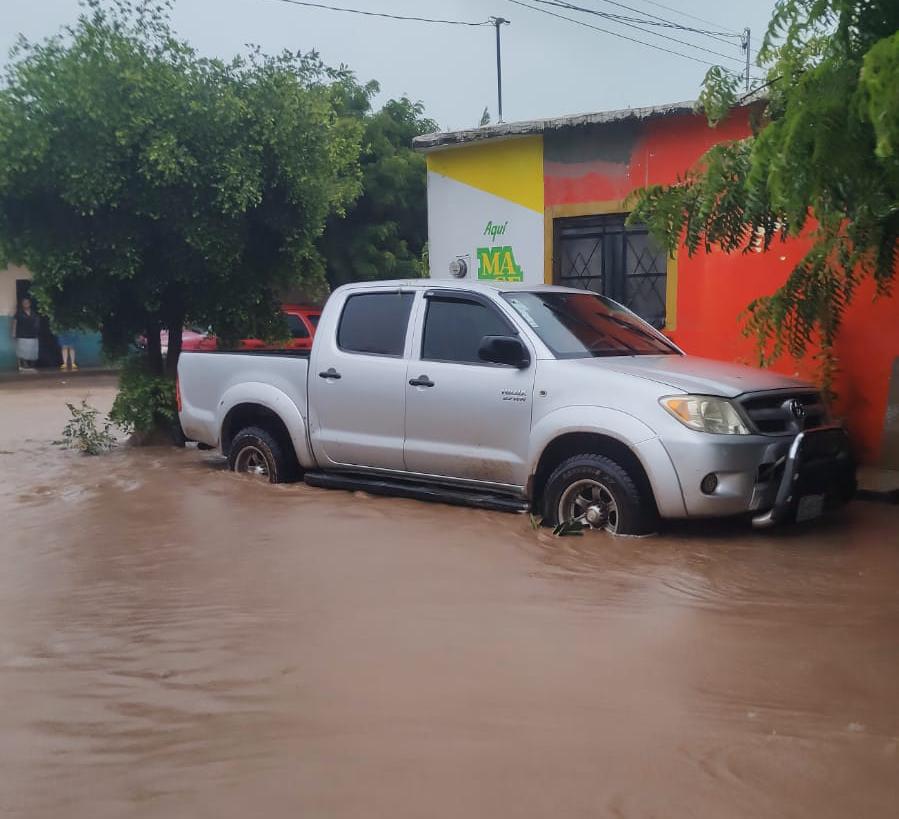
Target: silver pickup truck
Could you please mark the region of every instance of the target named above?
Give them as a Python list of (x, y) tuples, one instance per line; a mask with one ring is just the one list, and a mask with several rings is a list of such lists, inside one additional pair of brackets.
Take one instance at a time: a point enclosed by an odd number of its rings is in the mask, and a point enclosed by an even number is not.
[(852, 497), (856, 473), (844, 431), (831, 424), (819, 394), (812, 386), (774, 373), (685, 355), (668, 339), (619, 304), (590, 292), (557, 287), (419, 280), (347, 285), (336, 290), (325, 305), (310, 353), (246, 352), (186, 352), (179, 362), (179, 417), (186, 438), (223, 450), (233, 470), (277, 482), (301, 478), (311, 485), (393, 494), (512, 510), (535, 510), (548, 525), (575, 520), (587, 527), (623, 534), (649, 533), (661, 519), (746, 515), (758, 526), (812, 518)]

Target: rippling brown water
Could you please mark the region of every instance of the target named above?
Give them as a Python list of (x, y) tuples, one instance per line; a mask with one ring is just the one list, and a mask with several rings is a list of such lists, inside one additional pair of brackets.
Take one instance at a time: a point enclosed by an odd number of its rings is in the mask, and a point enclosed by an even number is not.
[(219, 457), (193, 450), (118, 450), (105, 458), (85, 458), (50, 447), (65, 418), (62, 402), (91, 389), (93, 402), (107, 408), (113, 394), (108, 380), (84, 380), (23, 390), (0, 385), (0, 813), (15, 817), (598, 817), (894, 817), (899, 810), (899, 510), (857, 503), (837, 522), (800, 532), (759, 535), (738, 526), (701, 525), (642, 540), (594, 537), (558, 539), (531, 530), (527, 518), (307, 488), (258, 485), (226, 472)]

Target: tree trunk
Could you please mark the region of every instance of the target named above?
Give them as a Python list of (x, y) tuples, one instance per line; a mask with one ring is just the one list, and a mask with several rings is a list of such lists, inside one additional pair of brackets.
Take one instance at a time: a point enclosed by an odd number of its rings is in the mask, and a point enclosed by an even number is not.
[(182, 347), (182, 340), (183, 318), (175, 322), (171, 322), (168, 334), (168, 348), (166, 360), (166, 374), (173, 379), (177, 377), (177, 367)]

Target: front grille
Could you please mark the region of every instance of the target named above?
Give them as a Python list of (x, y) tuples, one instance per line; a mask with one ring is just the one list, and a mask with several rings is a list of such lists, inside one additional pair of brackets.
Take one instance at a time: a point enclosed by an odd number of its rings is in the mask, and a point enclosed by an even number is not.
[(757, 432), (767, 435), (781, 435), (796, 434), (801, 431), (823, 425), (827, 422), (827, 412), (819, 393), (815, 391), (796, 391), (790, 390), (750, 394), (740, 397), (738, 401)]

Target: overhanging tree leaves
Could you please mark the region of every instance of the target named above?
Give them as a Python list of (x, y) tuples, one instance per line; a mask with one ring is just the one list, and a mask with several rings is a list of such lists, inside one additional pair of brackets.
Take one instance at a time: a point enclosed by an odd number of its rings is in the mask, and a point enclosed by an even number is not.
[(437, 123), (424, 116), (424, 106), (405, 97), (387, 101), (380, 110), (372, 113), (369, 102), (379, 87), (373, 83), (347, 88), (345, 112), (363, 118), (364, 128), (360, 160), (362, 171), (362, 195), (343, 215), (337, 214), (329, 219), (320, 247), (326, 260), (328, 280), (332, 288), (351, 281), (400, 278), (417, 278), (427, 273), (421, 257), (427, 238), (426, 171), (424, 158), (412, 149), (412, 141), (416, 136), (437, 130)]
[(161, 373), (159, 328), (169, 327), (169, 371), (176, 367), (182, 323), (212, 324), (222, 337), (275, 336), (281, 329), (276, 295), (288, 286), (301, 283), (308, 289), (324, 284), (324, 265), (316, 245), (327, 217), (340, 211), (359, 194), (358, 156), (362, 125), (340, 111), (348, 72), (327, 69), (315, 54), (266, 57), (257, 52), (227, 63), (202, 58), (170, 31), (167, 3), (86, 0), (79, 21), (57, 37), (41, 43), (20, 42), (8, 68), (0, 97), (0, 259), (22, 263), (32, 271), (38, 297), (59, 325), (101, 330), (107, 348), (120, 348), (138, 333), (147, 336), (152, 369)]
[[(683, 241), (689, 253), (717, 246), (726, 252), (768, 250), (775, 241), (807, 233), (812, 245), (776, 293), (755, 300), (749, 307), (746, 331), (758, 338), (761, 363), (768, 363), (786, 351), (799, 358), (815, 342), (822, 350), (822, 377), (828, 388), (833, 375), (833, 348), (842, 318), (861, 281), (872, 278), (880, 295), (889, 291), (899, 258), (899, 4), (895, 0), (778, 0), (758, 60), (768, 71), (768, 82), (751, 137), (714, 146), (677, 185), (648, 187), (637, 194), (632, 219), (645, 221), (673, 252)], [(737, 102), (736, 86), (726, 73), (713, 69), (708, 73), (701, 100), (712, 124)]]

